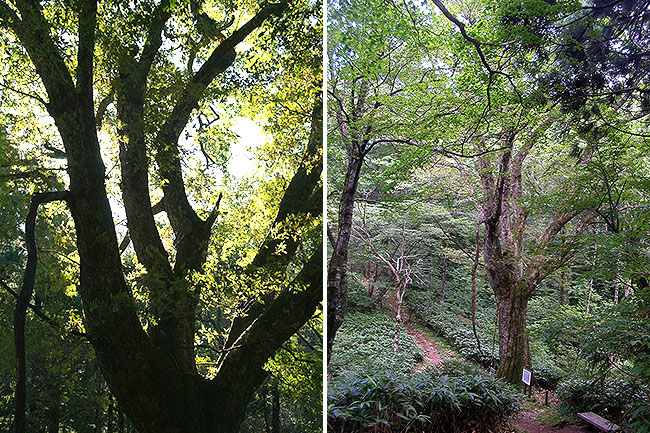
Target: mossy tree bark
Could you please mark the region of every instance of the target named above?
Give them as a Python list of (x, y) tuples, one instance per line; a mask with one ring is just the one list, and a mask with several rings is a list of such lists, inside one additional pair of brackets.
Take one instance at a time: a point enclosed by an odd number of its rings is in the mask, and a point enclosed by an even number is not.
[[(548, 250), (559, 232), (582, 211), (575, 209), (568, 209), (556, 212), (535, 242), (535, 251), (525, 251), (524, 239), (526, 235), (529, 212), (522, 204), (522, 172), (525, 160), (543, 131), (552, 124), (555, 118), (551, 115), (526, 134), (505, 130), (501, 134), (502, 155), (494, 161), (483, 155), (476, 156), (476, 167), (480, 175), (483, 200), (479, 210), (480, 220), (485, 226), (483, 245), (483, 257), (486, 268), (488, 281), (496, 297), (499, 329), (499, 347), (500, 361), (496, 376), (514, 384), (520, 383), (523, 366), (531, 366), (526, 327), (526, 315), (528, 303), (535, 290), (545, 277), (558, 268), (572, 255), (571, 243), (567, 242), (561, 249), (552, 254)], [(583, 232), (594, 214), (586, 211), (574, 229), (573, 235)]]

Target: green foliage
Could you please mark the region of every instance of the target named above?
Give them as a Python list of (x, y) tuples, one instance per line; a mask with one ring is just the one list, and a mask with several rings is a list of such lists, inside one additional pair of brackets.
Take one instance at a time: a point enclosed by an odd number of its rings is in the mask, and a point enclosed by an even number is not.
[(467, 376), (477, 376), (485, 374), (485, 370), (474, 362), (462, 358), (460, 359), (447, 359), (434, 369), (437, 370), (439, 375), (445, 375), (450, 377)]
[[(292, 217), (271, 235), (303, 242), (285, 275), (242, 275), (272, 225), (285, 189), (300, 163), (322, 164), (320, 154), (311, 161), (303, 161), (315, 96), (322, 91), (322, 2), (293, 0), (282, 18), (272, 18), (237, 47), (237, 58), (231, 68), (213, 80), (197, 105), (192, 103), (190, 120), (179, 141), (182, 175), (189, 201), (201, 219), (205, 219), (223, 192), (218, 221), (215, 226), (206, 271), (180, 280), (171, 297), (184, 292), (186, 283), (201, 299), (196, 327), (198, 369), (205, 379), (213, 376), (222, 341), (232, 318), (241, 314), (245, 300), (287, 287), (321, 237), (321, 217)], [(131, 431), (101, 376), (91, 346), (81, 338), (67, 333), (83, 330), (77, 273), (79, 258), (75, 246), (75, 227), (64, 204), (40, 208), (37, 230), (39, 258), (34, 304), (62, 328), (55, 331), (29, 311), (27, 321), (28, 431), (125, 431), (115, 424), (124, 424)], [(2, 15), (0, 38), (2, 83), (0, 105), (0, 278), (15, 290), (19, 289), (25, 257), (22, 228), (30, 193), (69, 188), (60, 135), (44, 106), (52, 102), (25, 51)], [(141, 120), (148, 161), (158, 149), (159, 131), (185, 87), (218, 44), (251, 18), (267, 2), (205, 0), (201, 1), (174, 0), (166, 11), (172, 15), (161, 33), (162, 47), (156, 55), (144, 90), (144, 112)], [(130, 126), (118, 120), (118, 83), (131, 82), (140, 72), (131, 61), (145, 56), (141, 55), (158, 1), (137, 0), (128, 4), (111, 0), (99, 3), (93, 66), (93, 91), (95, 106), (108, 102), (98, 135), (106, 174), (105, 181), (119, 239), (126, 233), (121, 195), (119, 144), (128, 142), (122, 134)], [(321, 346), (322, 317), (316, 314), (308, 328), (293, 336), (266, 366), (281, 382), (283, 427), (293, 426), (294, 431), (318, 431), (322, 412), (322, 357)], [(146, 332), (157, 314), (171, 307), (170, 299), (158, 297), (149, 288), (159, 282), (160, 274), (145, 270), (130, 246), (121, 257), (130, 292), (114, 298), (114, 309), (122, 302), (133, 302)], [(39, 5), (52, 28), (50, 33), (61, 52), (72, 77), (76, 77), (78, 6), (75, 2), (44, 2)], [(13, 342), (8, 331), (0, 339), (0, 430), (9, 430), (13, 408), (14, 364)], [(174, 262), (177, 248), (167, 215), (157, 214), (156, 224), (164, 247)], [(135, 168), (149, 173), (151, 197), (141, 197), (154, 205), (162, 196), (159, 166), (140, 164)], [(242, 179), (227, 172), (233, 169), (233, 155), (242, 147), (257, 161), (249, 164), (250, 175)], [(14, 299), (0, 287), (0, 326), (10, 330)], [(232, 124), (242, 124), (242, 115), (261, 131), (261, 144), (248, 142), (254, 135), (237, 136)], [(229, 288), (216, 297), (214, 288)], [(280, 244), (274, 256), (284, 253)], [(197, 4), (200, 16), (191, 11)], [(2, 9), (17, 9), (15, 3)]]
[(620, 379), (596, 379), (592, 380), (576, 379), (571, 379), (561, 383), (558, 387), (558, 397), (567, 405), (579, 412), (592, 411), (612, 420), (621, 422), (634, 421), (643, 414), (647, 417), (647, 404), (643, 404), (650, 398), (650, 388), (647, 384), (643, 385)]
[(360, 276), (350, 273), (348, 283), (348, 312), (355, 312), (370, 313), (376, 305), (375, 301), (369, 296), (366, 289), (360, 281)]
[(406, 375), (414, 369), (418, 361), (422, 356), (420, 350), (411, 336), (404, 329), (400, 327), (400, 343), (399, 350), (395, 354), (393, 346), (396, 325), (394, 319), (383, 313), (379, 312), (374, 314), (358, 313), (350, 313), (337, 334), (331, 360), (328, 366), (329, 373), (335, 375), (344, 375), (353, 374), (358, 376), (389, 371), (397, 377)]
[(558, 366), (549, 354), (540, 355), (536, 354), (532, 359), (532, 363), (534, 370), (534, 376), (537, 383), (542, 388), (550, 390), (554, 390), (560, 381), (567, 377), (567, 373)]
[(544, 324), (545, 331), (541, 334), (550, 347), (565, 351), (569, 348), (576, 353), (575, 372), (578, 377), (560, 385), (558, 392), (561, 398), (569, 405), (578, 410), (588, 410), (601, 411), (623, 421), (628, 421), (639, 431), (647, 431), (650, 427), (650, 408), (647, 403), (650, 399), (650, 390), (647, 386), (650, 381), (650, 320), (645, 314), (648, 288), (627, 299), (614, 308), (605, 309), (598, 315), (587, 315), (573, 308), (564, 308)]
[(518, 409), (519, 394), (511, 387), (489, 377), (478, 375), (451, 377), (444, 375), (422, 374), (406, 380), (384, 374), (372, 376), (350, 378), (336, 381), (328, 389), (328, 424), (331, 431), (340, 432), (419, 432), (423, 433), (446, 432), (490, 432), (503, 425)]
[[(322, 366), (322, 313), (320, 313), (310, 320), (298, 333), (291, 337), (267, 364), (264, 368), (269, 372), (269, 376), (257, 391), (248, 406), (246, 419), (239, 432), (251, 432), (268, 431), (268, 416), (274, 409), (279, 411), (281, 430), (288, 433), (317, 432), (322, 430), (322, 389), (323, 385)], [(273, 402), (273, 396), (277, 392), (277, 401)]]

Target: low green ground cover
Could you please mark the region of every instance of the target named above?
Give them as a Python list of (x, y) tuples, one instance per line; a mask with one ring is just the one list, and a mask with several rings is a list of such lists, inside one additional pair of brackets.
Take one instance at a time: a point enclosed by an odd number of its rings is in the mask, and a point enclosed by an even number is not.
[(328, 396), (328, 418), (329, 430), (333, 432), (411, 432), (428, 433), (457, 432), (490, 432), (505, 424), (510, 417), (519, 410), (519, 394), (513, 387), (483, 374), (464, 374), (454, 377), (433, 370), (404, 379), (394, 377), (389, 373), (337, 380), (330, 385)]

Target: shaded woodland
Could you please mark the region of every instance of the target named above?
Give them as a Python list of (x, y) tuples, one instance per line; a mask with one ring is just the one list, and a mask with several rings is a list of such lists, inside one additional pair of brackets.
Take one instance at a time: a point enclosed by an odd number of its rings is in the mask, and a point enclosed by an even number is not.
[[(593, 411), (634, 432), (650, 429), (650, 298), (649, 277), (650, 111), (648, 39), (650, 35), (650, 12), (646, 1), (599, 2), (559, 1), (494, 2), (433, 0), (429, 2), (332, 2), (328, 14), (328, 219), (328, 289), (329, 429), (335, 431), (495, 431), (512, 424), (522, 432), (521, 418), (542, 411), (547, 423), (581, 425), (575, 413)], [(539, 408), (545, 398), (524, 399), (521, 393), (522, 369), (533, 370), (533, 388), (549, 393), (553, 404)]]

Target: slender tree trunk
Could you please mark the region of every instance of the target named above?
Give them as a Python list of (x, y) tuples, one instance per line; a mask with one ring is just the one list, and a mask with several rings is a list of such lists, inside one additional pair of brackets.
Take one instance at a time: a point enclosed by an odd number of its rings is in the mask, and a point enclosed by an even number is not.
[(268, 383), (260, 387), (259, 391), (261, 398), (263, 402), (263, 411), (265, 426), (265, 433), (271, 433), (271, 414), (269, 413), (268, 392)]
[(272, 433), (280, 433), (280, 394), (278, 388), (278, 383), (276, 378), (273, 382), (272, 393)]
[(15, 414), (15, 433), (26, 433), (26, 364), (25, 341), (25, 328), (27, 307), (34, 291), (37, 263), (37, 249), (35, 231), (37, 214), (40, 204), (58, 200), (67, 200), (70, 196), (68, 192), (52, 192), (33, 195), (25, 225), (25, 235), (28, 257), (22, 287), (18, 297), (14, 311), (14, 336), (16, 371)]
[(445, 297), (446, 281), (447, 263), (446, 252), (443, 251), (443, 262), (441, 280), (441, 293), (440, 304), (444, 303)]
[(399, 349), (400, 339), (400, 331), (403, 323), (402, 310), (403, 299), (405, 291), (400, 288), (398, 284), (396, 292), (396, 318), (395, 316), (396, 323), (394, 341), (394, 353), (397, 353)]
[[(588, 316), (590, 309), (590, 302), (593, 290), (594, 279), (592, 274), (592, 277), (590, 278), (588, 295), (587, 298), (586, 313)], [(595, 269), (597, 257), (597, 243), (598, 242), (594, 241), (593, 253), (592, 264), (591, 268), (593, 273)], [(596, 234), (598, 234), (598, 228), (596, 228)]]
[(350, 157), (339, 208), (338, 235), (334, 244), (331, 257), (328, 265), (327, 286), (327, 361), (331, 359), (331, 351), (336, 333), (343, 322), (347, 309), (348, 293), (348, 279), (347, 274), (349, 245), (352, 229), (354, 203), (364, 157)]
[(354, 205), (361, 171), (366, 156), (372, 149), (374, 144), (367, 138), (372, 130), (370, 122), (360, 126), (356, 123), (365, 117), (368, 108), (366, 100), (369, 88), (368, 82), (363, 79), (358, 81), (354, 79), (353, 86), (358, 85), (356, 97), (352, 96), (350, 116), (342, 114), (344, 110), (341, 105), (336, 113), (338, 128), (346, 148), (347, 158), (347, 168), (339, 205), (337, 235), (335, 239), (330, 238), (332, 245), (332, 254), (328, 265), (327, 288), (327, 363), (331, 358), (331, 351), (336, 333), (343, 322), (347, 308), (348, 288), (347, 274), (349, 243), (352, 232), (352, 225)]
[(475, 251), (471, 274), (471, 316), (472, 328), (478, 350), (481, 356), (483, 356), (483, 352), (481, 346), (480, 339), (478, 335), (476, 323), (476, 309), (477, 291), (476, 282), (477, 270), (479, 262), (479, 254), (480, 250), (479, 241), (479, 237), (480, 223), (477, 223), (475, 230)]
[(372, 262), (367, 265), (366, 270), (366, 277), (367, 285), (366, 290), (368, 295), (372, 300), (374, 293), (374, 289), (377, 277), (377, 263)]
[(617, 256), (616, 265), (616, 281), (614, 293), (614, 305), (618, 305), (620, 297), (620, 291), (621, 281), (622, 279), (620, 273), (620, 263), (621, 253), (619, 252)]
[(531, 366), (528, 339), (526, 331), (526, 321), (528, 297), (520, 287), (505, 291), (502, 295), (497, 296), (497, 311), (499, 326), (499, 354), (500, 358), (499, 365), (496, 375), (507, 382), (512, 383), (518, 383), (521, 378), (523, 368)]

